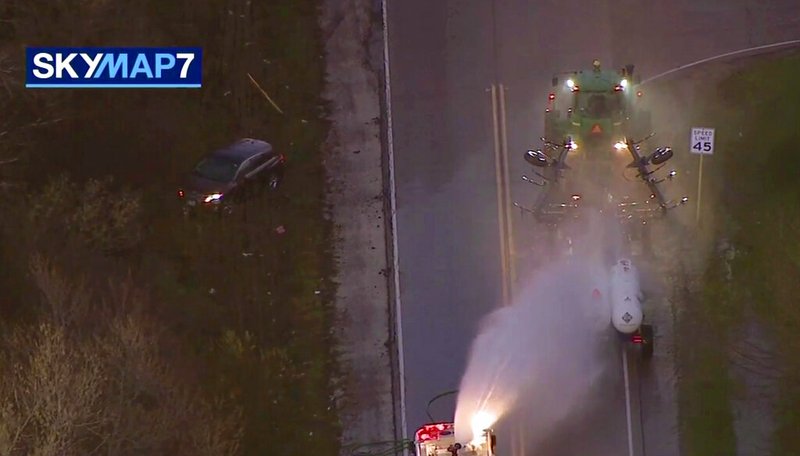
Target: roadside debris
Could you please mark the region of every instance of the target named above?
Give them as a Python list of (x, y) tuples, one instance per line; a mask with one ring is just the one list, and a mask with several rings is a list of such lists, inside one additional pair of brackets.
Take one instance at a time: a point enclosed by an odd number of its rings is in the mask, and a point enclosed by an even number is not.
[(250, 80), (253, 84), (263, 95), (272, 105), (279, 113), (284, 114), (283, 112), (278, 106), (261, 87), (250, 74), (251, 73), (247, 73), (247, 75)]

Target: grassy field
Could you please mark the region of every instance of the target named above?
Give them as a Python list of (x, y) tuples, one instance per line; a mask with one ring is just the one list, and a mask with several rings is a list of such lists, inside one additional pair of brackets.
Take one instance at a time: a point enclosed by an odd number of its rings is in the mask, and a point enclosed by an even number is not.
[(696, 117), (717, 126), (717, 147), (709, 187), (721, 203), (716, 210), (727, 217), (716, 217), (727, 222), (716, 227), (717, 235), (729, 238), (738, 252), (731, 264), (734, 279), (728, 283), (721, 271), (721, 257), (710, 261), (703, 295), (689, 302), (680, 324), (681, 382), (679, 389), (683, 444), (687, 455), (734, 454), (735, 439), (730, 401), (738, 387), (730, 379), (728, 350), (730, 330), (748, 314), (764, 322), (780, 341), (775, 353), (784, 368), (780, 391), (772, 455), (800, 454), (800, 388), (800, 365), (797, 355), (800, 344), (800, 308), (797, 304), (800, 272), (800, 157), (796, 150), (800, 140), (800, 87), (795, 82), (800, 70), (800, 55), (777, 60), (760, 62), (726, 79), (704, 101), (704, 108)]
[[(149, 311), (182, 343), (168, 356), (193, 360), (192, 374), (183, 380), (243, 411), (240, 454), (338, 454), (339, 426), (333, 406), (331, 379), (337, 375), (331, 332), (334, 285), (332, 281), (331, 226), (325, 217), (322, 143), (327, 131), (324, 104), (320, 97), (324, 81), (321, 36), (317, 26), (317, 0), (280, 0), (266, 3), (241, 0), (112, 2), (86, 2), (76, 0), (56, 3), (20, 0), (0, 10), (0, 48), (0, 101), (12, 115), (0, 120), (0, 160), (20, 157), (13, 167), (4, 165), (2, 177), (35, 200), (41, 187), (58, 175), (67, 174), (79, 193), (85, 179), (112, 176), (111, 192), (133, 189), (140, 204), (141, 237), (132, 249), (112, 257), (98, 253), (96, 261), (66, 254), (67, 246), (39, 244), (19, 241), (28, 208), (21, 204), (3, 205), (1, 251), (4, 267), (0, 284), (5, 325), (37, 318), (26, 303), (36, 300), (37, 291), (27, 273), (32, 248), (49, 253), (77, 281), (80, 274), (90, 277), (90, 283), (112, 281), (129, 275), (153, 297)], [(22, 88), (24, 45), (81, 45), (202, 46), (205, 54), (202, 90), (135, 90), (33, 91)], [(229, 219), (210, 218), (181, 219), (175, 195), (177, 180), (202, 154), (246, 135), (268, 140), (289, 158), (286, 178), (280, 191), (255, 201)], [(277, 110), (249, 78), (248, 74), (277, 103)]]
[(707, 288), (698, 296), (685, 296), (684, 309), (677, 323), (679, 369), (678, 398), (681, 445), (685, 455), (720, 455), (735, 454), (736, 443), (733, 425), (733, 412), (729, 402), (736, 387), (729, 373), (727, 352), (728, 332), (736, 321), (737, 310), (728, 291), (722, 282), (720, 263), (711, 265), (704, 278)]

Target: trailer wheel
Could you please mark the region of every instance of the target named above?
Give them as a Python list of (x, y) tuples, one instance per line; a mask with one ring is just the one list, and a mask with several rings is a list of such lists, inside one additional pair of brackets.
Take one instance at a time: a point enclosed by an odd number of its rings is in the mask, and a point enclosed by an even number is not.
[(642, 350), (642, 354), (644, 359), (649, 359), (652, 357), (654, 349), (654, 331), (652, 325), (642, 325), (641, 331), (643, 339)]

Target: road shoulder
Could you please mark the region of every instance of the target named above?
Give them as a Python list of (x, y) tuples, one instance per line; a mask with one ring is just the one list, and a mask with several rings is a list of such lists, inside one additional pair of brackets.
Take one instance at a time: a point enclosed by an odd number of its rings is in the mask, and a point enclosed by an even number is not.
[(331, 127), (326, 143), (325, 165), (328, 177), (328, 201), (335, 228), (336, 279), (338, 287), (336, 298), (338, 351), (342, 369), (342, 378), (338, 380), (337, 403), (342, 423), (342, 454), (350, 454), (348, 447), (374, 442), (394, 440), (392, 373), (392, 358), (388, 344), (390, 329), (385, 217), (383, 195), (384, 183), (382, 169), (380, 84), (371, 53), (371, 41), (375, 37), (374, 4), (369, 0), (328, 0), (323, 3), (321, 25), (324, 35), (327, 71), (325, 97), (328, 101)]

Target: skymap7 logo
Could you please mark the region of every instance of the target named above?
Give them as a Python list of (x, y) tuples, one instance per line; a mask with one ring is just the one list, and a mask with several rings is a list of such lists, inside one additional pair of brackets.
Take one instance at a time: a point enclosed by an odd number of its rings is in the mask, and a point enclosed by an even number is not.
[(202, 50), (198, 48), (162, 48), (26, 48), (26, 87), (33, 88), (201, 88), (202, 70)]

